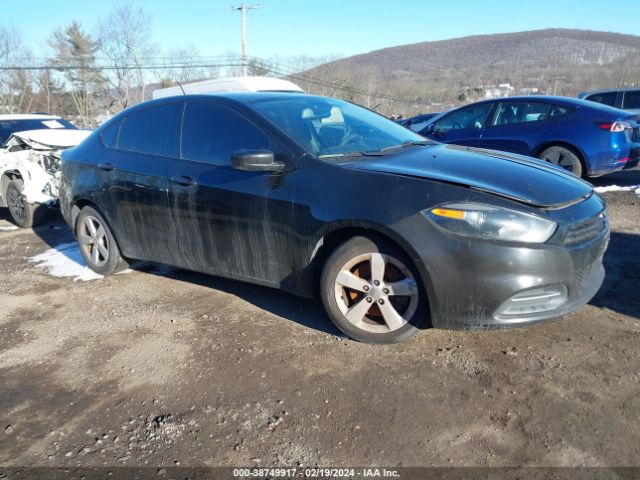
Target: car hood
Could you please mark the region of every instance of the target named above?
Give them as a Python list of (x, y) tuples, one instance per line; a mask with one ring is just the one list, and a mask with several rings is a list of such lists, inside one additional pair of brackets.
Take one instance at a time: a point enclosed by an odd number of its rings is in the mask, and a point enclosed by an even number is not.
[(487, 192), (533, 206), (549, 208), (560, 207), (578, 202), (592, 194), (592, 185), (561, 169), (533, 158), (501, 152), (453, 145), (436, 144), (429, 146), (418, 146), (401, 151), (346, 164), (347, 168), (422, 178), (461, 185), (480, 191)]
[(77, 145), (93, 132), (91, 130), (59, 129), (51, 128), (53, 129), (39, 129), (13, 133), (5, 143), (4, 147), (9, 148), (14, 145), (25, 144), (31, 148), (39, 150), (58, 149), (68, 148)]

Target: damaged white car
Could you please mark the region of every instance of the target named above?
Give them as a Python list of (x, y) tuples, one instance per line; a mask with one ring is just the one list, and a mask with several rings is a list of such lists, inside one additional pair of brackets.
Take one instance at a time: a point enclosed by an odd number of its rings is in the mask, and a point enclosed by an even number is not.
[(0, 207), (7, 207), (14, 222), (20, 227), (27, 228), (36, 226), (43, 221), (47, 207), (57, 204), (60, 166), (60, 155), (62, 150), (77, 145), (89, 135), (92, 131), (80, 130), (62, 118), (49, 115), (0, 115), (0, 141), (4, 145), (0, 150)]

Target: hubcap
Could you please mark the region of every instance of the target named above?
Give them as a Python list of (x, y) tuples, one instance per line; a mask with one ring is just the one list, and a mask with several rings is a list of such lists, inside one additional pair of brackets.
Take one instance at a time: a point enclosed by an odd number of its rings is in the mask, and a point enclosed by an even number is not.
[(389, 333), (405, 326), (415, 313), (419, 299), (417, 284), (409, 268), (396, 258), (376, 252), (360, 254), (348, 261), (340, 270), (335, 281), (335, 297), (337, 304), (345, 318), (357, 328), (374, 333)]
[(108, 239), (104, 228), (101, 224), (99, 220), (92, 216), (85, 217), (80, 226), (78, 237), (79, 244), (84, 253), (86, 258), (90, 261), (93, 266), (100, 267), (107, 263), (108, 259), (109, 251)]
[(561, 167), (573, 173), (574, 171), (574, 164), (571, 158), (563, 153), (561, 150), (552, 149), (544, 156), (543, 160)]
[(26, 207), (23, 196), (17, 189), (12, 187), (9, 191), (8, 199), (9, 207), (11, 213), (15, 220), (21, 223), (25, 221), (26, 217)]

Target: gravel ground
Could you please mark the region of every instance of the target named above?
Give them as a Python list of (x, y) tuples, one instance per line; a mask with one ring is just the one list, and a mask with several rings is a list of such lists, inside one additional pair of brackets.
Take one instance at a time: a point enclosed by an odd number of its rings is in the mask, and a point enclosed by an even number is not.
[[(612, 229), (605, 284), (593, 301), (569, 316), (534, 327), (503, 332), (473, 333), (427, 330), (411, 341), (395, 346), (372, 346), (351, 341), (338, 334), (316, 304), (275, 290), (152, 265), (139, 265), (130, 273), (88, 281), (54, 277), (28, 259), (73, 239), (57, 215), (37, 231), (11, 230), (5, 209), (0, 217), (0, 466), (314, 466), (378, 465), (431, 466), (640, 466), (640, 197), (631, 191), (606, 193)], [(628, 171), (594, 181), (598, 185), (640, 185), (640, 171)]]

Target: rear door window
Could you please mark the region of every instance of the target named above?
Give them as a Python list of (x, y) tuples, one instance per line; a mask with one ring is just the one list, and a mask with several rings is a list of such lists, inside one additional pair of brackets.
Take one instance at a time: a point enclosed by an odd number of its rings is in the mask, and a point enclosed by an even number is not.
[(613, 91), (611, 92), (605, 92), (593, 94), (584, 98), (587, 100), (593, 101), (599, 103), (611, 106), (616, 106), (617, 91)]
[(206, 102), (187, 102), (183, 119), (181, 155), (184, 159), (210, 163), (225, 166), (231, 165), (230, 157), (235, 151), (243, 149), (269, 149), (269, 141), (265, 134), (241, 115), (229, 108), (218, 104)]
[(550, 110), (549, 113), (549, 118), (554, 118), (562, 116), (571, 113), (573, 110), (567, 107), (556, 105), (552, 105)]
[(118, 123), (113, 124), (104, 130), (100, 135), (100, 137), (104, 145), (109, 148), (115, 148), (117, 143), (118, 135), (121, 122), (116, 122)]
[(623, 109), (640, 109), (640, 89), (635, 91), (628, 91), (624, 93), (624, 98)]
[(151, 107), (130, 114), (123, 119), (117, 141), (117, 149), (138, 153), (176, 157), (178, 153), (177, 142), (181, 103), (171, 103)]
[(550, 108), (549, 104), (537, 102), (501, 102), (497, 110), (493, 123), (495, 126), (534, 122), (545, 120), (547, 119)]

